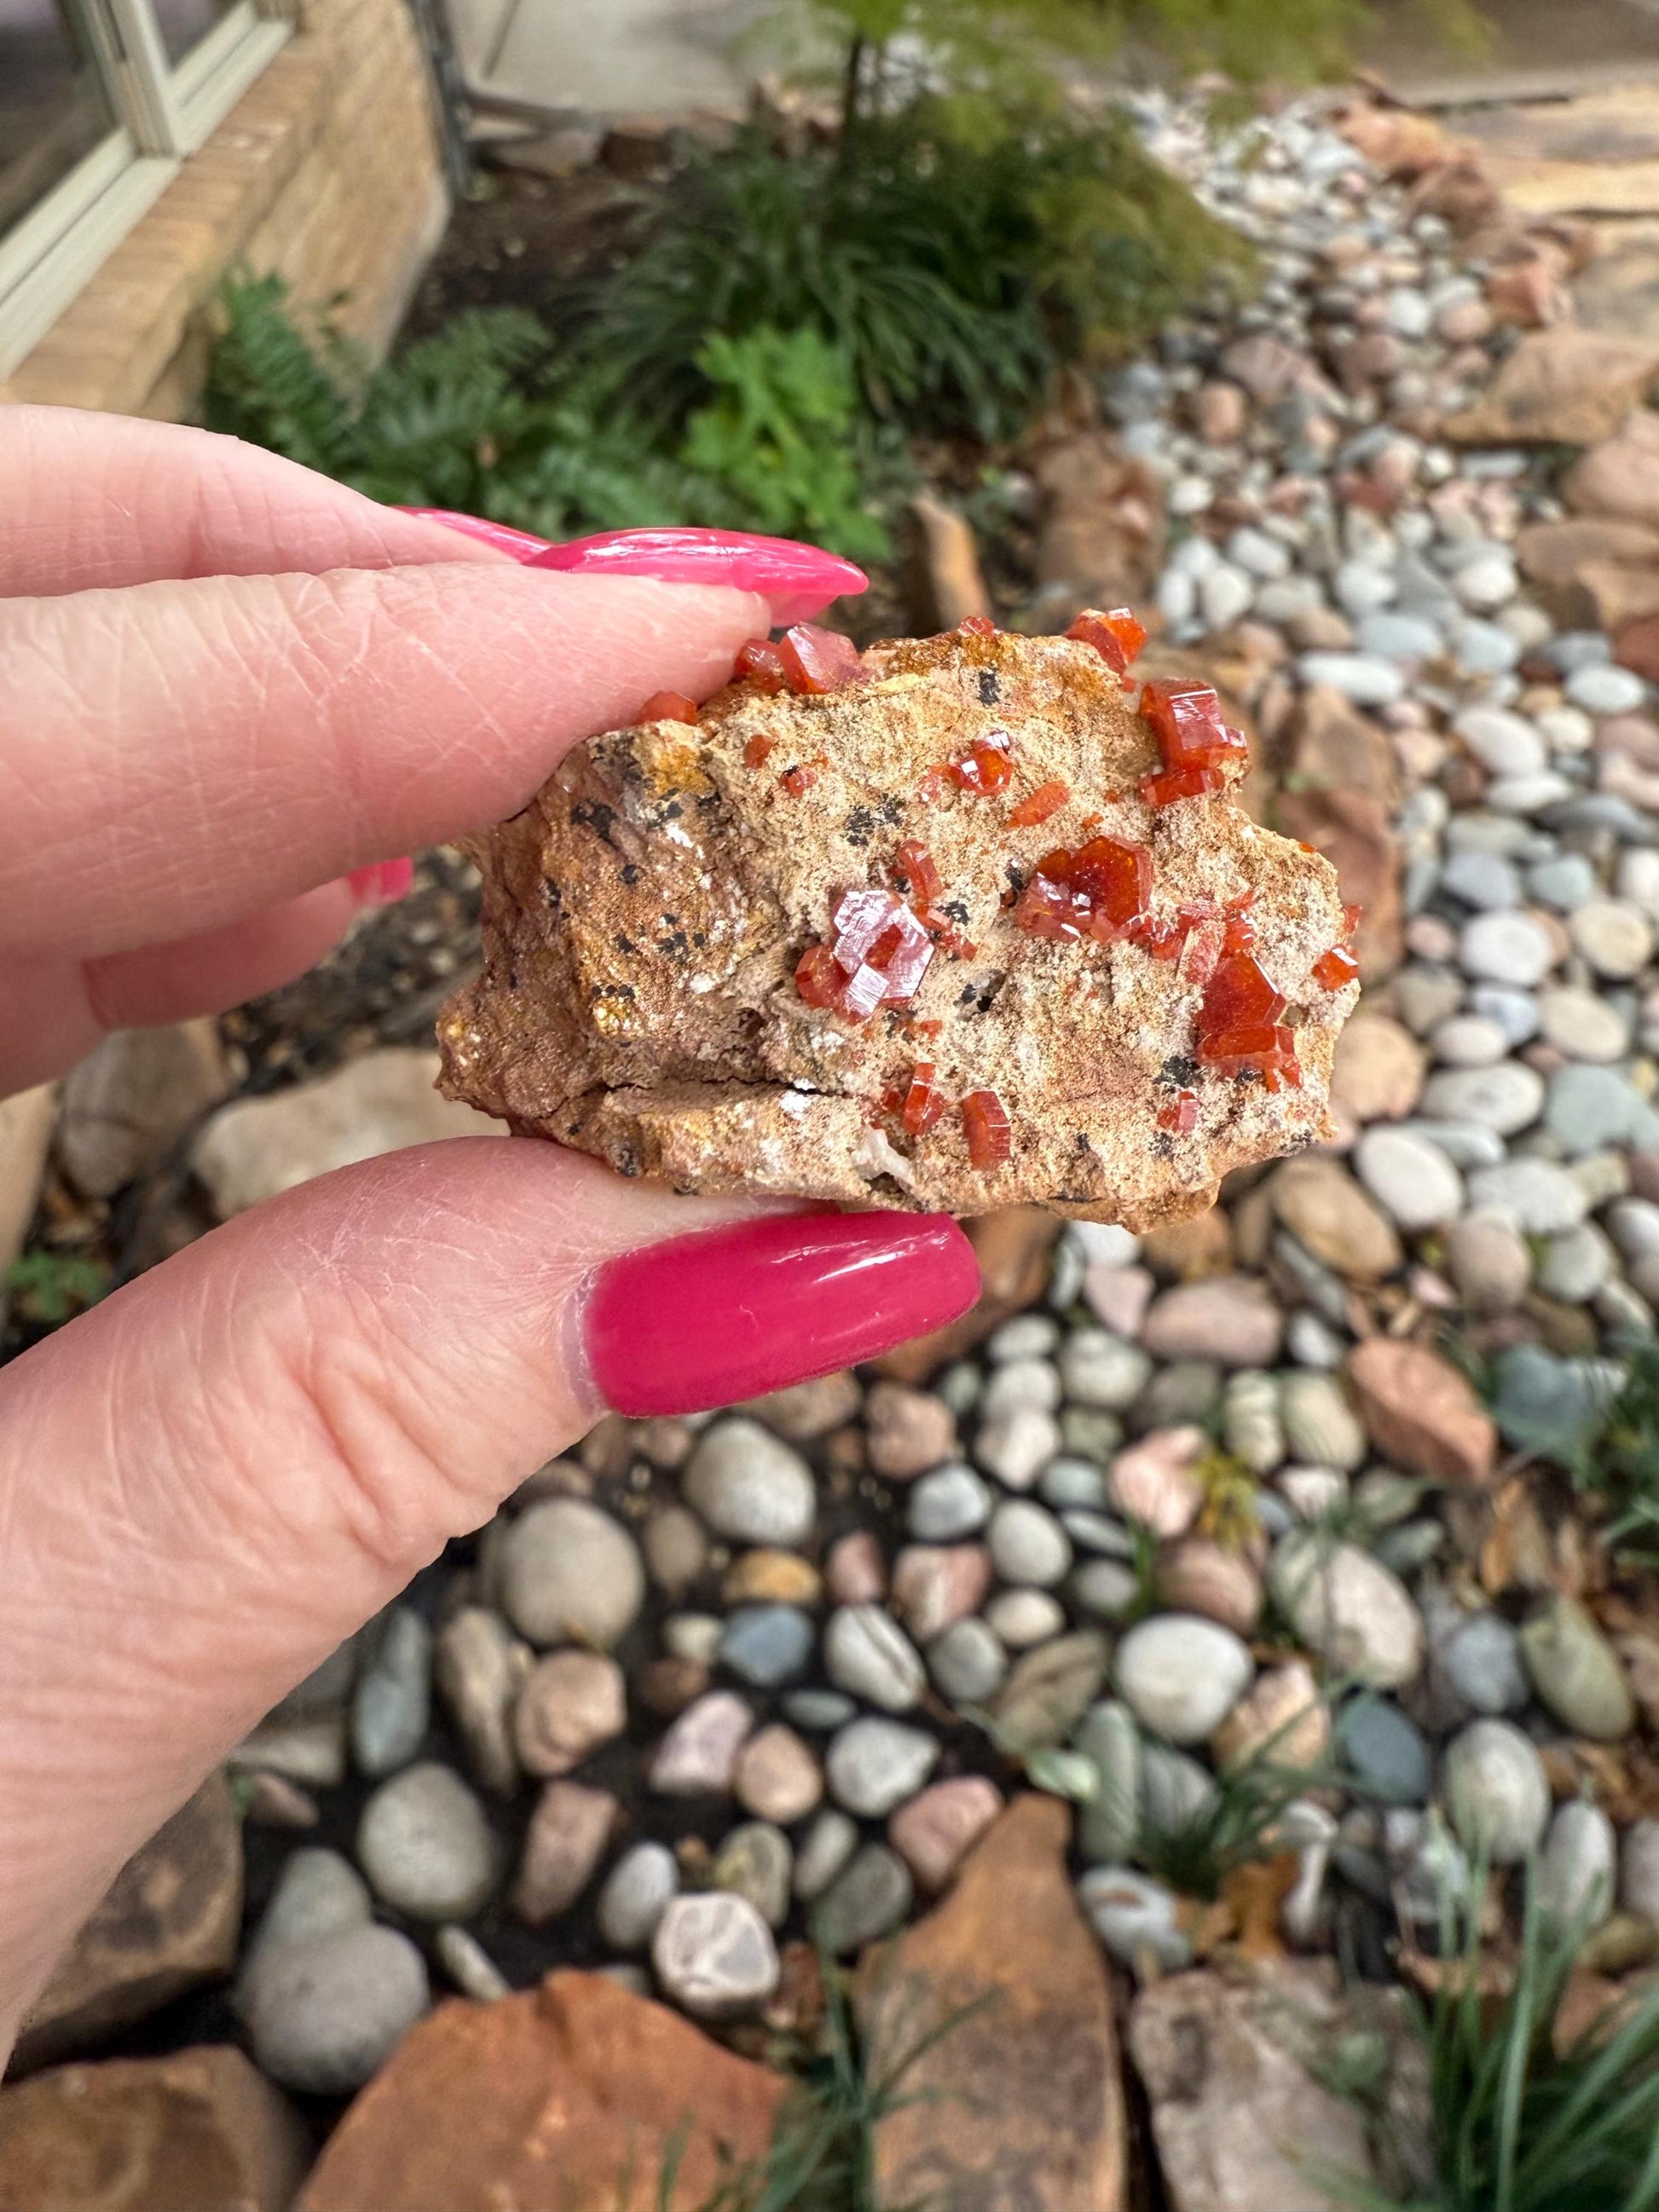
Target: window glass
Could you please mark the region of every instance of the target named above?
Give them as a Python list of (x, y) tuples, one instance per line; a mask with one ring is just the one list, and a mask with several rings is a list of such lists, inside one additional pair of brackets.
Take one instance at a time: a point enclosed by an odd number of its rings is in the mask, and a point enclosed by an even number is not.
[(236, 5), (236, 0), (152, 0), (152, 9), (169, 60), (177, 64)]
[(62, 0), (0, 0), (0, 236), (46, 197), (113, 127), (115, 119), (77, 21)]

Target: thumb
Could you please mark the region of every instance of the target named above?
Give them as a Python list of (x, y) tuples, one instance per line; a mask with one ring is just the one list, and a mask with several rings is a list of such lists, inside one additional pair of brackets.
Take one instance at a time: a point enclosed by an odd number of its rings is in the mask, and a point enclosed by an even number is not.
[(482, 1524), (508, 1492), (605, 1411), (672, 1413), (753, 1395), (873, 1355), (963, 1310), (978, 1291), (977, 1268), (962, 1231), (944, 1218), (765, 1211), (749, 1202), (681, 1200), (545, 1145), (484, 1138), (416, 1148), (320, 1178), (221, 1228), (22, 1357), (0, 1375), (0, 1479), (9, 1603), (0, 1613), (0, 2049), (67, 1940), (124, 1861), (269, 1707), (456, 1536)]

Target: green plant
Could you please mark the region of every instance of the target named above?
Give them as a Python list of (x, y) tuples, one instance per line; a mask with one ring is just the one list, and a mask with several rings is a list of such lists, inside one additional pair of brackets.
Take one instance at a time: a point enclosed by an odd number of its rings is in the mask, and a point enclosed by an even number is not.
[(223, 327), (212, 351), (207, 389), (209, 424), (264, 445), (389, 503), (452, 507), (554, 536), (567, 530), (690, 519), (708, 487), (694, 487), (674, 462), (653, 452), (636, 422), (624, 411), (604, 410), (574, 380), (561, 389), (551, 383), (552, 339), (538, 320), (516, 310), (471, 311), (373, 372), (334, 330), (328, 310), (301, 315), (291, 307), (285, 282), (276, 276), (232, 279), (222, 294)]
[(894, 458), (861, 430), (849, 365), (817, 332), (760, 329), (738, 340), (714, 337), (701, 346), (698, 372), (707, 400), (680, 436), (653, 434), (639, 410), (556, 357), (551, 334), (534, 318), (514, 310), (471, 311), (372, 373), (323, 313), (301, 319), (278, 276), (233, 280), (224, 293), (224, 328), (212, 355), (208, 395), (211, 425), (258, 442), (388, 503), (457, 507), (552, 537), (592, 529), (689, 520), (803, 534), (859, 557), (879, 558), (889, 550), (870, 487), (896, 479)]
[(1608, 1543), (1626, 1564), (1650, 1570), (1659, 1568), (1659, 1342), (1650, 1338), (1634, 1341), (1628, 1351), (1624, 1381), (1580, 1443), (1565, 1454), (1577, 1488), (1599, 1500), (1609, 1517), (1604, 1534)]
[(105, 1263), (87, 1255), (37, 1248), (22, 1254), (0, 1277), (0, 1290), (15, 1300), (20, 1317), (36, 1325), (55, 1328), (99, 1301), (111, 1288), (109, 1268)]
[[(1650, 1984), (1609, 2027), (1591, 2026), (1558, 2051), (1558, 2023), (1585, 1925), (1559, 1926), (1543, 1911), (1534, 1868), (1527, 1877), (1520, 1954), (1510, 1991), (1495, 2001), (1483, 1977), (1478, 1905), (1464, 1912), (1443, 1906), (1443, 1972), (1431, 2007), (1413, 2006), (1412, 2022), (1427, 2057), (1429, 2145), (1433, 2182), (1401, 2194), (1388, 2194), (1341, 2175), (1321, 2174), (1322, 2185), (1365, 2212), (1655, 2212), (1659, 2206), (1659, 1984)], [(1384, 2081), (1344, 2085), (1379, 2120)]]
[(1243, 1762), (1215, 1772), (1209, 1789), (1185, 1819), (1166, 1827), (1141, 1815), (1130, 1855), (1132, 1861), (1182, 1895), (1209, 1900), (1218, 1897), (1227, 1877), (1239, 1867), (1269, 1858), (1287, 1847), (1279, 1832), (1288, 1807), (1313, 1790), (1350, 1786), (1352, 1779), (1330, 1762), (1292, 1765), (1273, 1756), (1274, 1747), (1305, 1716), (1295, 1715)]
[[(980, 2006), (967, 2004), (907, 2043), (893, 2063), (873, 2077), (840, 1972), (832, 1957), (820, 1954), (826, 2004), (824, 2050), (798, 2064), (793, 2091), (784, 2102), (772, 2141), (763, 2158), (730, 2176), (699, 2209), (697, 2212), (878, 2212), (873, 2136), (879, 2121), (914, 2100), (902, 2086), (923, 2057), (958, 2028)], [(672, 2201), (676, 2160), (672, 2153), (664, 2160), (657, 2191), (662, 2212)], [(878, 2212), (906, 2212), (883, 2200)]]
[(696, 366), (715, 388), (716, 398), (690, 416), (682, 454), (687, 468), (727, 486), (756, 523), (775, 533), (800, 535), (861, 561), (884, 559), (892, 550), (887, 531), (866, 505), (864, 480), (854, 451), (859, 401), (846, 356), (818, 331), (805, 327), (787, 332), (763, 325), (744, 337), (710, 336), (698, 353)]
[(1058, 361), (1132, 340), (1188, 300), (1214, 274), (1249, 267), (1249, 248), (1145, 155), (1121, 117), (1088, 123), (1057, 112), (1002, 118), (996, 131), (966, 137), (950, 103), (925, 99), (862, 125), (856, 161), (830, 148), (781, 155), (764, 130), (752, 125), (724, 150), (693, 149), (674, 193), (642, 218), (638, 251), (586, 294), (585, 358), (653, 414), (683, 421), (708, 394), (699, 356), (709, 332), (738, 337), (763, 328), (817, 331), (849, 363), (865, 405), (873, 416), (935, 429), (964, 425), (988, 436), (1018, 428), (1031, 412)]

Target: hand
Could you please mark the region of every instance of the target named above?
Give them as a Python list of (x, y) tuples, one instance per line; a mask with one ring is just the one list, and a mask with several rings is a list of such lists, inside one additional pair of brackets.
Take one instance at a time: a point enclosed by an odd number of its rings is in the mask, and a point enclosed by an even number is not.
[[(131, 1285), (0, 1372), (0, 2055), (61, 1949), (125, 1858), (287, 1689), (603, 1411), (690, 1411), (861, 1359), (964, 1310), (978, 1287), (971, 1252), (952, 1223), (679, 1199), (545, 1144), (475, 1139), (416, 1148), (322, 1178), (232, 1222)], [(847, 588), (848, 565), (799, 548), (677, 532), (557, 550), (388, 510), (265, 453), (191, 431), (46, 410), (0, 410), (0, 1095), (65, 1069), (107, 1030), (214, 1012), (289, 980), (336, 943), (386, 857), (490, 823), (522, 805), (574, 742), (626, 720), (656, 689), (705, 696), (725, 681), (742, 640)]]

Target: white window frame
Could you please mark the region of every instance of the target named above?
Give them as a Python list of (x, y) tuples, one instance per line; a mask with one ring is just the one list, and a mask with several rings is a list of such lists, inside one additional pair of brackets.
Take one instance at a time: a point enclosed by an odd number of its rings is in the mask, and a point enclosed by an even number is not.
[(291, 0), (241, 0), (176, 64), (167, 55), (149, 0), (81, 0), (94, 66), (117, 124), (78, 165), (0, 239), (0, 378), (19, 365), (178, 173), (185, 159), (198, 149), (292, 33)]

